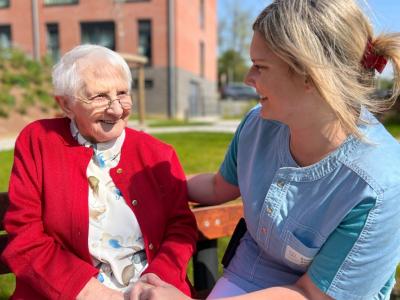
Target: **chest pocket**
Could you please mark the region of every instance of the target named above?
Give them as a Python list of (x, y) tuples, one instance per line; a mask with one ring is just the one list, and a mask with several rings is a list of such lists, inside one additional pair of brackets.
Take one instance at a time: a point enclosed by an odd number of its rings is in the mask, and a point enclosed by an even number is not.
[(315, 256), (318, 252), (320, 248), (318, 247), (308, 247), (290, 231), (286, 231), (284, 237), (284, 243), (282, 248), (281, 257), (284, 264), (288, 266), (294, 270), (301, 272), (305, 272), (308, 268)]

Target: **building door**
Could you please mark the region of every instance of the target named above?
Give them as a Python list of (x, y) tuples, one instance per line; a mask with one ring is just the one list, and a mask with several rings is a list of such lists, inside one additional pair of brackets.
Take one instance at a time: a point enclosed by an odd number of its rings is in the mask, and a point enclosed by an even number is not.
[(203, 114), (203, 108), (201, 90), (198, 82), (192, 81), (190, 83), (190, 87), (188, 103), (188, 117), (195, 117), (202, 116)]

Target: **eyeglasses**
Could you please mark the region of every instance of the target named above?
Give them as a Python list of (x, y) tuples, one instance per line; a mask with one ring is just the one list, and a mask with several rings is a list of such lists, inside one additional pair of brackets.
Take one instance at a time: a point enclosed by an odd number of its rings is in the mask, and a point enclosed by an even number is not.
[(114, 99), (111, 98), (108, 94), (104, 94), (96, 95), (90, 98), (75, 97), (75, 99), (86, 104), (90, 105), (92, 109), (106, 110), (110, 109), (113, 102), (118, 101), (121, 106), (123, 110), (130, 110), (132, 106), (132, 101), (130, 95), (127, 93), (121, 93)]

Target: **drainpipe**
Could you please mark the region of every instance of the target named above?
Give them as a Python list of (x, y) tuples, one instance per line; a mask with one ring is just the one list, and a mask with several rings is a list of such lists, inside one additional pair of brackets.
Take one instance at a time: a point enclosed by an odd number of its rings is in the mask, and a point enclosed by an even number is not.
[(32, 7), (32, 23), (33, 43), (33, 56), (35, 60), (39, 61), (40, 59), (40, 45), (39, 24), (39, 17), (37, 0), (33, 0), (31, 1)]
[(175, 86), (176, 82), (175, 77), (175, 40), (174, 36), (175, 32), (175, 0), (168, 0), (167, 18), (168, 26), (167, 46), (168, 48), (168, 73), (167, 77), (168, 91), (167, 104), (168, 114), (168, 118), (174, 118), (176, 113), (175, 109), (176, 95)]

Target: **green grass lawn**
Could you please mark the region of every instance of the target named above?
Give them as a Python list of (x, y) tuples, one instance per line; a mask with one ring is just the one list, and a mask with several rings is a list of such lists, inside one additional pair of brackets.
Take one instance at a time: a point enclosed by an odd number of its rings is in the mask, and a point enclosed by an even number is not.
[(13, 151), (11, 150), (9, 151), (1, 151), (0, 154), (0, 166), (1, 164), (0, 171), (0, 192), (3, 192), (8, 190), (8, 186), (9, 178), (13, 161)]

